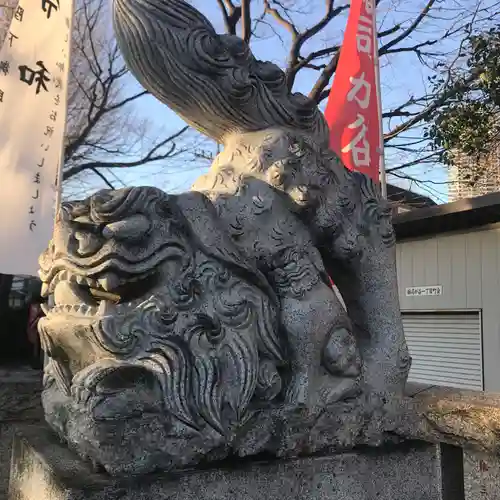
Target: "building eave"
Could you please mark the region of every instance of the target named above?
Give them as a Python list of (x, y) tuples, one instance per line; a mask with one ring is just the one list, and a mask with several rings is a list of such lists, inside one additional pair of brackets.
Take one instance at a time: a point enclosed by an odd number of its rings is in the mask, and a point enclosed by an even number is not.
[(455, 202), (419, 209), (396, 215), (393, 220), (396, 236), (398, 240), (410, 239), (450, 232), (470, 229), (500, 222), (500, 192), (497, 192), (474, 198), (463, 199)]

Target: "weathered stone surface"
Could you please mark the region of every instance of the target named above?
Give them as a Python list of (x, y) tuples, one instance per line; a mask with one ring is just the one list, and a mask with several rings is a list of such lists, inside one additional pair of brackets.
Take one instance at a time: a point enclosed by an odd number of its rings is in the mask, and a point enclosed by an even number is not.
[[(386, 407), (380, 393), (362, 379), (368, 369), (381, 369), (373, 364), (385, 345), (385, 329), (373, 341), (370, 357), (350, 343), (350, 322), (343, 307), (330, 307), (339, 301), (308, 260), (294, 260), (294, 252), (273, 270), (285, 281), (281, 287), (255, 264), (255, 259), (245, 254), (230, 237), (216, 211), (201, 193), (170, 196), (154, 188), (134, 188), (113, 192), (101, 192), (87, 200), (64, 205), (56, 225), (53, 242), (41, 261), (45, 292), (50, 295), (47, 316), (39, 322), (42, 343), (49, 358), (45, 373), (44, 407), (48, 423), (81, 454), (103, 465), (110, 474), (144, 473), (157, 468), (169, 469), (234, 455), (244, 456), (268, 451), (279, 456), (292, 456), (330, 448), (343, 449), (360, 444), (383, 442)], [(401, 386), (406, 374), (406, 364), (386, 368), (393, 378), (398, 372)], [(121, 293), (119, 305), (107, 299)], [(99, 303), (91, 294), (102, 296)]]
[(465, 500), (498, 500), (500, 493), (500, 458), (496, 455), (469, 451), (464, 454), (465, 490)]
[[(219, 36), (201, 14), (183, 0), (114, 0), (114, 21), (117, 37), (129, 67), (146, 88), (201, 131), (225, 144), (208, 174), (197, 181), (192, 192), (173, 196), (151, 187), (99, 192), (86, 200), (64, 204), (57, 219), (53, 240), (41, 259), (42, 293), (49, 297), (45, 317), (39, 324), (43, 347), (48, 355), (43, 402), (48, 423), (82, 456), (102, 465), (112, 475), (168, 470), (234, 456), (255, 455), (264, 452), (283, 457), (366, 444), (379, 445), (392, 437), (385, 432), (401, 399), (410, 363), (399, 310), (395, 261), (395, 240), (388, 206), (372, 181), (363, 175), (346, 170), (328, 148), (327, 130), (321, 113), (304, 95), (288, 93), (283, 73), (271, 64), (257, 61), (237, 37)], [(329, 276), (335, 281), (347, 307), (347, 312), (330, 285)]]
[(290, 461), (254, 462), (223, 464), (221, 468), (192, 471), (187, 471), (183, 474), (163, 474), (116, 480), (92, 471), (65, 447), (61, 445), (43, 429), (27, 429), (15, 440), (11, 481), (10, 500), (194, 500), (215, 500), (232, 498), (244, 500), (442, 500), (440, 478), (435, 447), (423, 444), (413, 443), (387, 450), (367, 450), (331, 456), (299, 459)]
[[(154, 188), (136, 188), (99, 193), (85, 201), (65, 204), (56, 224), (53, 241), (41, 260), (41, 274), (50, 303), (39, 325), (42, 343), (49, 359), (45, 372), (44, 407), (48, 423), (83, 455), (103, 465), (112, 475), (181, 467), (234, 454), (244, 456), (268, 451), (278, 456), (294, 456), (330, 448), (343, 449), (360, 444), (378, 444), (384, 440), (385, 414), (401, 393), (408, 366), (398, 310), (390, 311), (381, 323), (374, 316), (367, 328), (375, 334), (364, 344), (350, 333), (356, 331), (332, 289), (326, 284), (319, 252), (305, 235), (303, 252), (291, 242), (283, 246), (279, 233), (298, 236), (300, 225), (291, 212), (271, 203), (267, 216), (269, 228), (249, 218), (258, 230), (253, 232), (255, 255), (249, 253), (251, 245), (240, 246), (231, 236), (226, 223), (203, 194), (192, 193), (170, 196)], [(372, 286), (370, 300), (358, 302), (358, 311), (370, 311), (378, 299)], [(270, 248), (278, 260), (271, 269), (260, 253), (260, 248)], [(296, 231), (282, 229), (288, 218)], [(384, 329), (387, 319), (394, 325), (393, 330)], [(113, 296), (119, 295), (120, 304), (113, 304)], [(364, 284), (367, 278), (361, 269), (360, 279)]]
[(34, 420), (39, 420), (43, 415), (40, 396), (42, 388), (42, 374), (38, 371), (27, 368), (25, 369), (0, 370), (0, 422), (4, 423)]
[(7, 498), (10, 462), (12, 451), (11, 446), (16, 426), (42, 422), (44, 418), (41, 402), (41, 393), (42, 387), (41, 373), (28, 368), (5, 368), (0, 370), (0, 500)]
[[(403, 399), (399, 417), (393, 421), (393, 433), (404, 439), (421, 439), (428, 442), (443, 443), (463, 448), (463, 466), (465, 500), (495, 500), (499, 498), (500, 484), (500, 394), (461, 390), (452, 388), (422, 387), (407, 387), (407, 398)], [(458, 471), (457, 480), (462, 473)]]
[[(362, 357), (362, 380), (365, 385), (385, 399), (392, 393), (401, 393), (409, 365), (399, 308), (395, 262), (395, 240), (388, 203), (380, 199), (379, 190), (367, 177), (346, 170), (328, 146), (328, 131), (324, 118), (316, 105), (301, 93), (289, 93), (284, 72), (273, 64), (256, 60), (246, 44), (236, 36), (218, 35), (208, 20), (185, 0), (113, 0), (115, 34), (126, 63), (139, 82), (156, 97), (201, 131), (225, 146), (215, 160), (208, 175), (198, 180), (192, 188), (210, 197), (242, 254), (253, 258), (275, 287), (289, 323), (283, 325), (290, 340), (297, 339), (304, 357), (318, 357), (318, 353), (300, 346), (300, 335), (309, 319), (311, 325), (304, 337), (317, 335), (313, 323), (317, 315), (308, 308), (309, 303), (323, 302), (332, 315), (342, 317), (341, 305), (322, 289), (326, 270), (339, 288), (349, 311), (350, 324), (344, 326), (332, 353), (342, 375), (352, 362), (349, 354), (355, 344)], [(306, 283), (294, 284), (300, 274), (311, 274)], [(304, 300), (294, 296), (308, 293)], [(298, 395), (304, 397), (303, 383)]]
[(394, 432), (405, 438), (425, 440), (431, 442), (444, 442), (468, 449), (485, 452), (494, 455), (500, 455), (500, 395), (496, 394), (447, 388), (431, 388), (403, 401), (400, 416), (394, 423)]

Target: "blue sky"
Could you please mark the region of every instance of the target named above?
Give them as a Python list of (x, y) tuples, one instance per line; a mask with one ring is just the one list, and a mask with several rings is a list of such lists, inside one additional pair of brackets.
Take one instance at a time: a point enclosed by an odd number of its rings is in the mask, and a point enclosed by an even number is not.
[[(428, 84), (427, 77), (432, 74), (432, 70), (422, 65), (414, 54), (404, 53), (381, 58), (381, 79), (383, 110), (396, 107), (410, 97), (425, 94)], [(188, 189), (194, 179), (207, 168), (208, 163), (202, 160), (186, 161), (182, 158), (182, 162), (166, 162), (126, 171), (122, 170), (114, 172), (124, 183), (138, 185), (154, 184), (166, 190), (175, 191)], [(403, 45), (410, 46), (437, 36), (450, 26), (469, 7), (476, 4), (476, 0), (445, 0), (434, 17), (428, 19)], [(390, 182), (433, 196), (438, 201), (447, 202), (446, 170), (440, 165), (430, 165), (424, 167), (418, 166), (406, 171), (411, 176), (426, 179), (427, 183), (423, 185), (391, 177)], [(282, 67), (287, 57), (289, 34), (275, 25), (276, 35), (267, 25), (261, 25), (258, 32), (260, 36), (252, 41), (252, 49), (257, 58), (270, 60)], [(382, 0), (378, 10), (378, 22), (380, 31), (401, 23), (403, 28), (408, 26), (425, 4), (423, 0)], [(137, 109), (141, 116), (146, 117), (153, 122), (152, 133), (174, 131), (183, 126), (183, 122), (165, 106), (150, 97), (142, 99)], [(308, 28), (324, 15), (324, 0), (282, 0), (282, 4), (299, 8), (301, 13), (294, 15), (294, 20), (300, 28)], [(331, 45), (341, 43), (346, 20), (345, 14), (337, 19), (305, 46), (304, 53)], [(222, 19), (215, 0), (192, 0), (191, 3), (204, 13), (219, 31), (223, 31)], [(299, 73), (294, 90), (307, 94), (316, 80), (318, 73), (311, 70), (304, 70)], [(412, 159), (411, 155), (396, 153), (389, 148), (386, 152), (386, 167), (395, 166)], [(453, 39), (435, 49), (450, 51), (450, 59), (459, 42)], [(414, 129), (406, 136), (410, 139), (422, 137), (422, 129)], [(384, 123), (386, 132), (398, 122)], [(132, 78), (128, 84), (133, 88), (138, 85)], [(260, 7), (261, 0), (254, 0), (256, 7)], [(199, 147), (211, 147), (206, 144)]]

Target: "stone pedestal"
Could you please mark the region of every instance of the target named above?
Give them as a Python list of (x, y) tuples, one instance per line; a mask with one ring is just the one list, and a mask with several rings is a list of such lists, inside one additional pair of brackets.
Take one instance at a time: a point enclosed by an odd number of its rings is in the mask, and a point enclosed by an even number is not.
[(498, 500), (500, 493), (500, 459), (496, 456), (489, 454), (473, 451), (467, 451), (465, 455), (465, 500)]
[(442, 500), (441, 477), (437, 448), (423, 443), (411, 443), (390, 449), (365, 449), (350, 453), (285, 461), (238, 462), (234, 460), (209, 469), (187, 471), (177, 474), (160, 474), (137, 478), (114, 479), (92, 471), (89, 466), (74, 455), (44, 427), (29, 427), (19, 432), (14, 439), (9, 494), (9, 500), (115, 500), (167, 500), (267, 500)]
[(42, 373), (27, 367), (12, 368), (0, 368), (0, 500), (4, 500), (7, 495), (9, 479), (10, 460), (12, 453), (11, 447), (15, 430), (19, 426), (33, 425), (44, 421), (44, 417), (40, 397), (42, 382)]

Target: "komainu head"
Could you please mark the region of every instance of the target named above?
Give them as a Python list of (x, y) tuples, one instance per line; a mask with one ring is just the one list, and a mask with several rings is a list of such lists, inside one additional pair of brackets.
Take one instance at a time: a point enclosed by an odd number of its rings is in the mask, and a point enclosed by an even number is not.
[[(106, 447), (106, 421), (116, 430), (121, 420), (127, 427), (150, 425), (161, 449), (163, 467), (196, 461), (193, 457), (228, 443), (234, 427), (241, 424), (250, 405), (275, 398), (281, 388), (280, 367), (283, 363), (283, 347), (278, 339), (275, 300), (264, 278), (239, 255), (218, 224), (209, 202), (200, 193), (170, 196), (154, 188), (134, 188), (117, 191), (103, 191), (81, 202), (65, 204), (59, 214), (53, 240), (40, 260), (43, 292), (48, 298), (46, 314), (40, 325), (42, 341), (50, 360), (46, 370), (44, 403), (48, 421), (69, 443), (93, 457), (117, 452), (115, 440)], [(150, 454), (141, 468), (151, 470), (157, 457)], [(124, 460), (137, 470), (137, 460)], [(98, 448), (87, 438), (94, 434)], [(142, 452), (138, 442), (138, 458)], [(131, 434), (122, 439), (133, 439)]]

